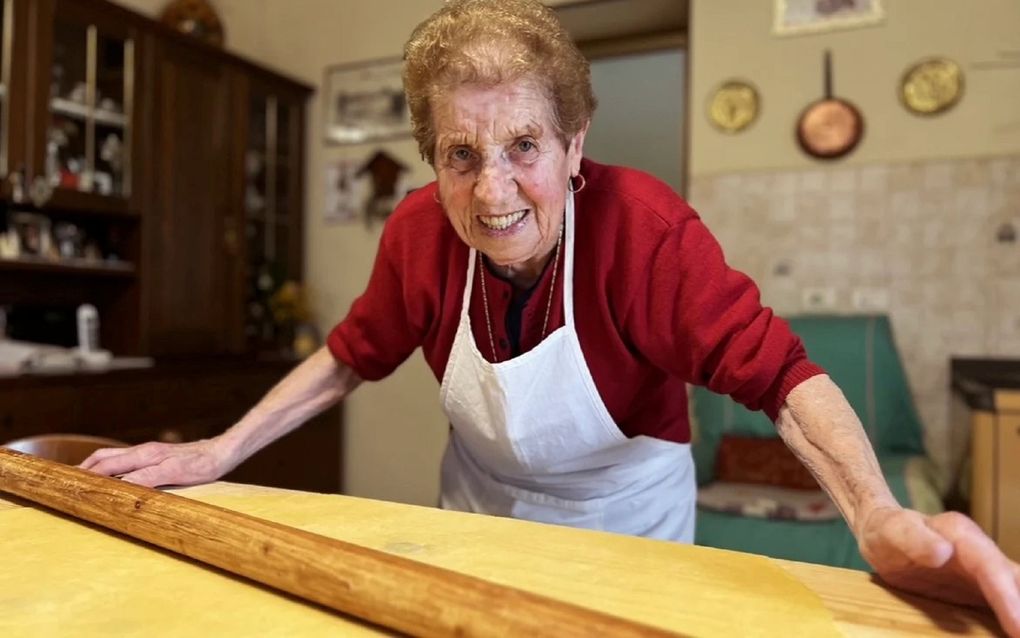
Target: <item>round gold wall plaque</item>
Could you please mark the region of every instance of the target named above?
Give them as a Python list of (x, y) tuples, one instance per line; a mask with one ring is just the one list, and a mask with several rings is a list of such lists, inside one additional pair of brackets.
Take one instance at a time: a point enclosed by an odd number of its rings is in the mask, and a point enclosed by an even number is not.
[(932, 58), (920, 62), (908, 69), (901, 80), (900, 97), (903, 104), (911, 112), (922, 115), (933, 115), (946, 111), (958, 102), (963, 92), (963, 72), (957, 63), (944, 58)]
[(737, 80), (732, 80), (724, 83), (717, 88), (710, 98), (708, 106), (708, 117), (711, 123), (719, 129), (728, 133), (736, 133), (746, 128), (756, 120), (760, 107), (759, 94), (755, 87), (749, 83)]

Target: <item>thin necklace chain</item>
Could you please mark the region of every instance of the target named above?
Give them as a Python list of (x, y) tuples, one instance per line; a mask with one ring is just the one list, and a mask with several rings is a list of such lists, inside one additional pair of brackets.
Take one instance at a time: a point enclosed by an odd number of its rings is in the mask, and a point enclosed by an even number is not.
[[(561, 225), (554, 256), (554, 266), (551, 280), (549, 297), (548, 297), (540, 340), (544, 340), (547, 331), (552, 302), (554, 296), (560, 255), (563, 238), (563, 226)], [(479, 268), (484, 311), (489, 341), (494, 363), (498, 362), (499, 358), (495, 346), (491, 320), (484, 274), (482, 270), (484, 267), (481, 252), (478, 253)]]

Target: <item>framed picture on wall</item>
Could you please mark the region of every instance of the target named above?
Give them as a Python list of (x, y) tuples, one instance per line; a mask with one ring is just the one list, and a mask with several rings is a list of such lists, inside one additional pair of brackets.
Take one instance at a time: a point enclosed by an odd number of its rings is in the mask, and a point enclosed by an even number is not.
[(882, 0), (774, 0), (773, 34), (781, 36), (820, 33), (831, 31), (880, 24), (885, 18)]
[(357, 144), (411, 136), (411, 126), (408, 108), (402, 84), (402, 61), (399, 57), (327, 67), (325, 74), (324, 109), (325, 119), (324, 126), (326, 142), (332, 144)]

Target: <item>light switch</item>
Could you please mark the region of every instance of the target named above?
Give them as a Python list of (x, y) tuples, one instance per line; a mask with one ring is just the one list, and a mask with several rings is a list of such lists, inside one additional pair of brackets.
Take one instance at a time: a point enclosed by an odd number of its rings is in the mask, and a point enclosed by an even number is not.
[(879, 311), (887, 311), (889, 307), (889, 292), (887, 288), (879, 287), (857, 287), (852, 292), (852, 304), (855, 310), (874, 312)]
[(832, 310), (836, 307), (837, 299), (836, 289), (833, 287), (805, 287), (802, 292), (802, 306), (804, 310), (813, 311), (828, 311)]

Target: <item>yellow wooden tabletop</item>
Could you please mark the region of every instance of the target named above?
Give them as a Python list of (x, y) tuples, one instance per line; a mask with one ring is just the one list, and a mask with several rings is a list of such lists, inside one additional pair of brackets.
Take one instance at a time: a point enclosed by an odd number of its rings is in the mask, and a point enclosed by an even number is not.
[[(323, 495), (225, 483), (176, 490), (182, 495), (321, 534), (396, 554), (689, 635), (718, 636), (933, 635), (948, 632), (971, 636), (996, 635), (991, 613), (921, 599), (885, 589), (865, 573), (639, 538), (334, 495)], [(377, 635), (379, 630), (160, 550), (14, 500), (0, 498), (0, 635), (241, 635)]]

